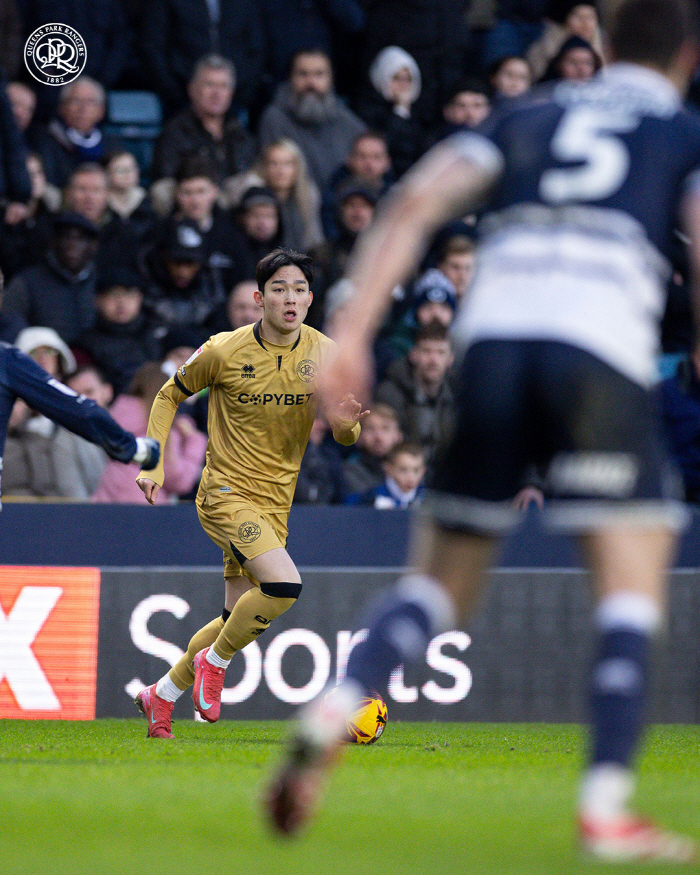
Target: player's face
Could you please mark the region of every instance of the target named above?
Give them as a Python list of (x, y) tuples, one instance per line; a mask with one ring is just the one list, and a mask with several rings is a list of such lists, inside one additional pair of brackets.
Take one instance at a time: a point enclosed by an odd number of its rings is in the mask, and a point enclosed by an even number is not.
[(231, 325), (234, 330), (238, 328), (258, 321), (261, 316), (261, 310), (255, 299), (257, 288), (256, 282), (244, 281), (235, 286), (230, 294), (227, 304), (227, 315)]
[(350, 168), (355, 176), (372, 183), (379, 183), (390, 167), (390, 160), (386, 146), (383, 141), (370, 137), (364, 137), (357, 142), (353, 149), (348, 162)]
[(107, 206), (108, 196), (106, 173), (95, 171), (74, 174), (66, 191), (66, 205), (69, 209), (74, 210), (95, 223), (99, 223)]
[(127, 324), (133, 321), (140, 313), (143, 297), (140, 289), (121, 286), (114, 286), (106, 292), (97, 296), (97, 308), (103, 318), (112, 323), (119, 324)]
[(411, 453), (405, 453), (401, 452), (396, 455), (392, 462), (385, 463), (386, 467), (386, 472), (395, 482), (404, 493), (410, 492), (419, 486), (425, 474), (425, 465), (422, 458)]
[(473, 276), (475, 263), (475, 258), (473, 253), (455, 253), (446, 257), (439, 266), (442, 273), (449, 279), (459, 296), (461, 296), (466, 291)]
[(298, 174), (297, 162), (294, 154), (284, 146), (276, 146), (268, 149), (264, 162), (264, 173), (267, 184), (274, 192), (288, 192), (296, 182)]
[(332, 85), (332, 74), (329, 60), (324, 55), (301, 54), (296, 58), (291, 74), (291, 84), (293, 92), (298, 96), (309, 94), (314, 94), (318, 96), (324, 96), (330, 92)]
[(394, 419), (386, 416), (370, 413), (363, 424), (359, 440), (361, 445), (370, 455), (380, 459), (384, 458), (393, 447), (402, 440), (402, 435), (397, 423)]
[(179, 208), (187, 219), (198, 222), (208, 219), (211, 214), (218, 195), (218, 187), (205, 177), (184, 180), (176, 188), (176, 198)]
[(258, 290), (255, 295), (256, 300), (263, 308), (263, 334), (274, 343), (276, 337), (281, 338), (283, 343), (289, 342), (288, 337), (297, 333), (306, 316), (313, 297), (307, 280), (300, 268), (295, 265), (287, 265), (282, 267), (265, 283), (263, 295)]
[(502, 64), (493, 81), (494, 89), (504, 97), (513, 98), (525, 93), (531, 87), (531, 73), (527, 62), (522, 59), (516, 58), (512, 58)]
[(597, 32), (598, 18), (595, 6), (591, 4), (579, 4), (572, 9), (566, 19), (566, 25), (567, 29), (570, 33), (578, 36), (590, 42), (595, 38)]
[(483, 93), (466, 91), (458, 93), (445, 108), (443, 113), (445, 120), (452, 124), (474, 127), (481, 123), (488, 116), (490, 109), (489, 99)]
[(251, 206), (243, 213), (242, 222), (245, 232), (254, 240), (264, 243), (271, 241), (277, 233), (279, 226), (279, 216), (277, 208), (273, 204), (259, 203)]
[(344, 227), (353, 235), (358, 235), (364, 231), (372, 221), (374, 214), (374, 206), (361, 195), (351, 195), (344, 200), (341, 206), (341, 220)]
[(427, 384), (434, 385), (441, 383), (453, 359), (450, 342), (441, 340), (420, 340), (409, 353), (410, 360), (414, 368), (416, 377), (421, 381)]
[(199, 116), (222, 116), (229, 110), (234, 92), (234, 86), (229, 72), (225, 70), (204, 68), (190, 85), (190, 96), (195, 113)]
[(559, 70), (562, 78), (574, 81), (586, 81), (593, 77), (595, 73), (595, 61), (592, 52), (585, 48), (581, 47), (571, 49), (563, 56), (559, 64)]

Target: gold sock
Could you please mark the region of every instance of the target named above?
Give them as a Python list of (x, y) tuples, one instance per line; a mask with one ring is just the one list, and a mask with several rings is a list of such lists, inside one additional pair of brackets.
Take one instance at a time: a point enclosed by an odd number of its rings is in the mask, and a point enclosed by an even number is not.
[(225, 624), (221, 615), (196, 632), (190, 641), (187, 650), (180, 659), (172, 668), (169, 673), (170, 680), (180, 689), (184, 691), (190, 687), (194, 681), (193, 661), (197, 652), (213, 644)]
[[(238, 599), (230, 615), (212, 646), (214, 651), (221, 659), (230, 660), (235, 652), (243, 648), (268, 628), (271, 621), (287, 611), (296, 601), (295, 597), (287, 598), (267, 595), (256, 586), (248, 591)], [(294, 587), (301, 591), (301, 584), (285, 584), (280, 586)], [(262, 584), (263, 587), (271, 585)]]

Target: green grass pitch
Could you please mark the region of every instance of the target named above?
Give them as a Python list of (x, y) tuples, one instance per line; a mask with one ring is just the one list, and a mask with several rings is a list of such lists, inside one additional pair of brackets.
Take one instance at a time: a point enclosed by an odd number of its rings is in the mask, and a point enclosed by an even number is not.
[[(585, 738), (576, 726), (505, 724), (392, 724), (377, 745), (351, 748), (331, 781), (320, 816), (299, 840), (279, 840), (268, 833), (257, 806), (268, 768), (278, 757), (287, 726), (279, 722), (223, 722), (214, 726), (178, 720), (175, 742), (147, 741), (145, 721), (100, 720), (90, 723), (0, 721), (0, 875), (122, 875), (126, 873), (181, 875), (249, 873), (291, 875), (548, 875), (607, 872), (625, 873), (650, 871), (642, 866), (598, 866), (579, 858), (573, 844), (573, 804)], [(641, 766), (638, 807), (674, 828), (700, 838), (700, 726), (663, 726), (650, 729)], [(673, 871), (697, 871), (694, 867), (673, 867)]]

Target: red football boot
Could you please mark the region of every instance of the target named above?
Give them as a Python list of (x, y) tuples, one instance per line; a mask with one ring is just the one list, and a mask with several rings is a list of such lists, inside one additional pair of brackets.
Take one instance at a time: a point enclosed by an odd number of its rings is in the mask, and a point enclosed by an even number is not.
[(149, 687), (145, 688), (135, 697), (134, 701), (138, 708), (146, 717), (148, 721), (148, 728), (147, 737), (172, 739), (174, 736), (171, 731), (171, 719), (174, 703), (167, 701), (156, 694), (156, 683)]

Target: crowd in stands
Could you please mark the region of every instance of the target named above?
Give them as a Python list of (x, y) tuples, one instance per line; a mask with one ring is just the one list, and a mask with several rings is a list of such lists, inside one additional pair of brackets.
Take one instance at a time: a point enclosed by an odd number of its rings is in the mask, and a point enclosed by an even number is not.
[[(280, 244), (308, 253), (314, 258), (314, 299), (307, 322), (329, 332), (349, 293), (343, 275), (352, 248), (369, 226), (387, 193), (432, 145), (452, 135), (482, 127), (540, 83), (587, 81), (603, 66), (603, 41), (596, 3), (571, 0), (296, 0), (149, 0), (1, 0), (0, 5), (0, 217), (0, 264), (7, 283), (0, 304), (0, 339), (25, 350), (55, 377), (104, 406), (128, 430), (144, 433), (150, 404), (164, 381), (213, 333), (237, 329), (258, 319), (254, 278), (257, 261)], [(376, 344), (377, 388), (357, 446), (348, 449), (335, 444), (322, 417), (315, 422), (297, 486), (295, 501), (406, 508), (420, 501), (438, 445), (453, 423), (455, 380), (450, 324), (475, 270), (476, 217), (469, 215), (440, 230), (418, 273), (394, 292), (393, 306)], [(4, 495), (107, 501), (139, 502), (132, 471), (17, 402), (4, 455)], [(665, 378), (660, 392), (674, 454), (682, 466), (689, 500), (700, 501), (700, 359), (693, 355), (683, 242), (681, 237), (663, 333)], [(38, 25), (59, 20), (76, 28), (88, 45), (86, 70), (77, 80), (58, 89), (37, 83), (22, 64), (22, 43)], [(205, 458), (207, 395), (190, 398), (177, 417), (166, 450), (166, 480), (159, 502), (193, 497)], [(133, 149), (108, 117), (111, 93), (154, 92), (162, 110), (162, 124), (145, 151)], [(534, 471), (515, 503), (541, 500), (545, 486)]]

